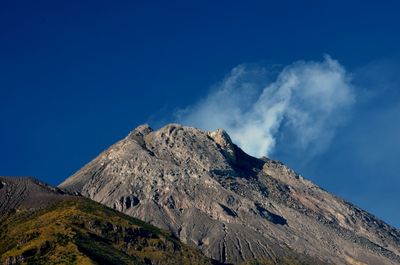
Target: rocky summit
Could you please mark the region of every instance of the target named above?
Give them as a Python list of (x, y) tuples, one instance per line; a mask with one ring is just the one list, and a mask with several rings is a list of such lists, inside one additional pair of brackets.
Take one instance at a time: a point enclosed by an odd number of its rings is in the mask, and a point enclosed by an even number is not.
[(214, 132), (208, 132), (174, 123), (155, 131), (146, 125), (139, 126), (125, 138), (110, 147), (59, 186), (71, 192), (76, 192), (124, 213), (171, 231), (184, 242), (196, 247), (208, 256), (221, 262), (239, 264), (245, 262), (275, 260), (285, 257), (290, 257), (308, 264), (400, 264), (400, 231), (359, 208), (327, 192), (279, 162), (264, 158), (260, 159), (249, 156), (233, 143), (227, 133), (221, 129)]

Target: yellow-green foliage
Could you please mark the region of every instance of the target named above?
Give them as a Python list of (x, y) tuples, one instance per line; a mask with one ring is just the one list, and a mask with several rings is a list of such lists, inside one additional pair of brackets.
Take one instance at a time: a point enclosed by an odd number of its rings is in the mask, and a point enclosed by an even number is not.
[(153, 264), (211, 264), (210, 260), (201, 255), (198, 251), (183, 245), (168, 232), (156, 228), (148, 224), (115, 211), (89, 200), (80, 198), (59, 202), (45, 209), (34, 211), (19, 211), (12, 213), (0, 223), (0, 258), (2, 263), (6, 261), (20, 261), (24, 264), (142, 264), (149, 261)]

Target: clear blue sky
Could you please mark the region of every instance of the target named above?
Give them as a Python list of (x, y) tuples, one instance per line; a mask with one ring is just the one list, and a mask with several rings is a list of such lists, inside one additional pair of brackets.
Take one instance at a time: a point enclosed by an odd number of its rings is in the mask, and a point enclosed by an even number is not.
[(356, 102), (345, 125), (340, 127), (327, 150), (307, 162), (302, 161), (301, 154), (289, 153), (277, 148), (273, 157), (287, 163), (298, 171), (324, 188), (368, 210), (391, 224), (400, 227), (400, 162), (400, 27), (399, 4), (393, 1), (175, 1), (15, 1), (0, 1), (0, 175), (24, 175), (35, 176), (51, 184), (58, 184), (110, 145), (123, 137), (138, 124), (149, 122), (157, 127), (165, 121), (174, 121), (174, 111), (194, 104), (207, 95), (213, 85), (221, 80), (238, 64), (289, 65), (298, 60), (320, 61), (325, 53), (339, 61), (349, 74), (356, 89)]

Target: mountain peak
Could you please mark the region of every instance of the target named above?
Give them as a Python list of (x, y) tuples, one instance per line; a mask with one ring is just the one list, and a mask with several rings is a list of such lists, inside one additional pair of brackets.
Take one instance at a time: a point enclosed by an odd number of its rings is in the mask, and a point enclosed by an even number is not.
[(222, 147), (226, 147), (233, 144), (231, 139), (227, 132), (222, 128), (221, 128), (214, 131), (208, 132), (208, 135), (217, 143)]
[(261, 260), (289, 254), (307, 260), (312, 264), (347, 264), (349, 259), (358, 264), (400, 264), (400, 231), (386, 224), (370, 214), (332, 195), (300, 176), (282, 163), (268, 159), (260, 159), (249, 156), (233, 143), (224, 129), (208, 132), (178, 124), (169, 124), (153, 132), (148, 126), (140, 126), (123, 139), (112, 146), (59, 186), (74, 191), (122, 212), (171, 231), (184, 242), (197, 247), (208, 256), (225, 263), (238, 263), (257, 259)]
[(152, 132), (154, 130), (147, 124), (143, 124), (136, 127), (136, 128), (129, 133), (128, 138), (132, 138), (134, 139), (139, 137), (140, 138), (141, 138), (146, 135)]
[(153, 129), (148, 125), (150, 124), (144, 124), (137, 126), (134, 130), (134, 131), (139, 133), (143, 135), (146, 135), (153, 131)]
[(234, 145), (230, 137), (226, 131), (224, 129), (220, 128), (215, 131), (209, 132), (208, 133), (208, 134), (221, 148), (224, 152), (224, 153), (231, 162), (236, 162), (236, 158)]

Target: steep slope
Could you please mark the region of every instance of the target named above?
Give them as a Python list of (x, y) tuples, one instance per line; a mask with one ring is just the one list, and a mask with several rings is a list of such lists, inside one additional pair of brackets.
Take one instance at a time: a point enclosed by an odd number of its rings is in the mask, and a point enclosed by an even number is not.
[(257, 159), (246, 154), (234, 144), (223, 130), (208, 132), (175, 124), (170, 124), (154, 132), (146, 125), (139, 126), (124, 139), (112, 146), (59, 186), (63, 189), (76, 192), (108, 206), (157, 226), (169, 229), (184, 242), (197, 247), (208, 256), (223, 262), (238, 263), (251, 260), (277, 259), (290, 254), (300, 260), (307, 260), (313, 264), (400, 264), (400, 232), (365, 211), (330, 194), (297, 174), (281, 163), (267, 159)]
[(30, 177), (0, 177), (0, 217), (11, 210), (21, 208), (25, 209), (36, 208), (45, 206), (54, 201), (64, 200), (73, 197), (72, 195), (66, 194), (59, 189), (40, 182)]
[(161, 230), (143, 222), (118, 212), (85, 198), (66, 194), (57, 189), (51, 187), (31, 178), (10, 178), (0, 177), (0, 196), (2, 200), (0, 220), (0, 264), (113, 264), (117, 265), (124, 264), (212, 264), (211, 260), (203, 256), (199, 251), (181, 244), (170, 232)]

